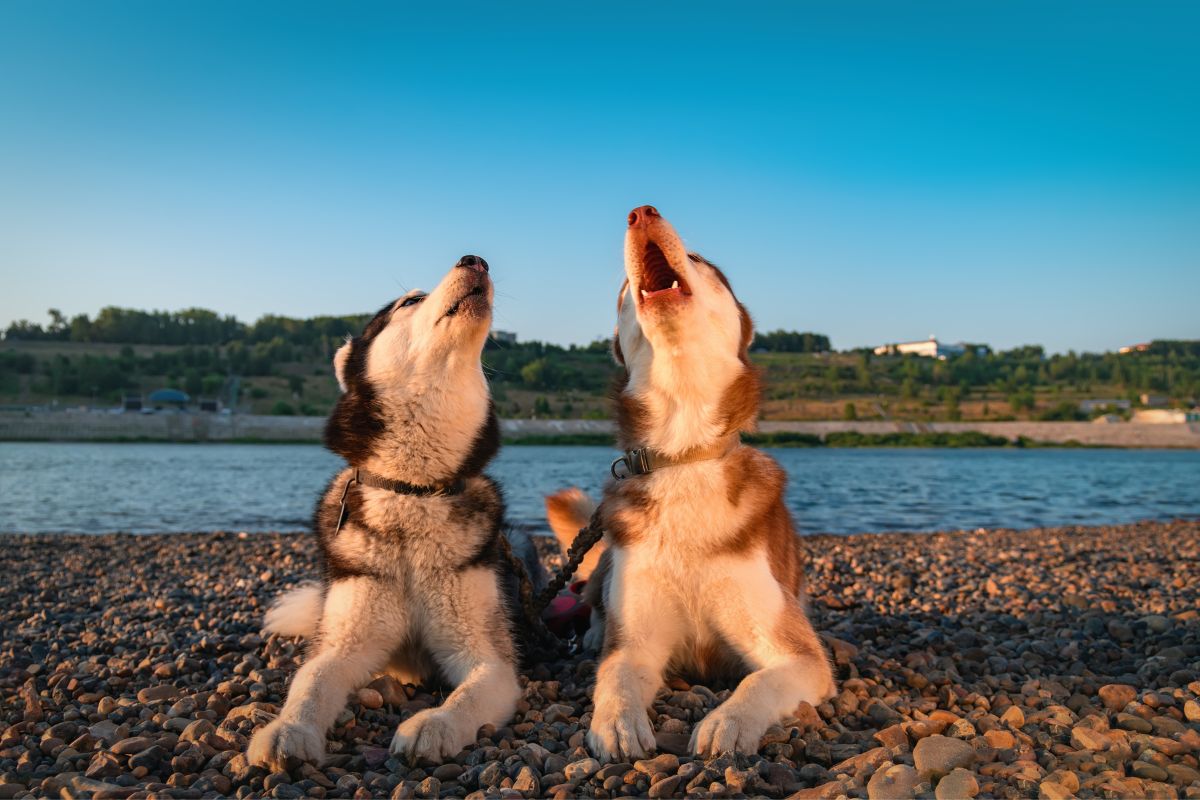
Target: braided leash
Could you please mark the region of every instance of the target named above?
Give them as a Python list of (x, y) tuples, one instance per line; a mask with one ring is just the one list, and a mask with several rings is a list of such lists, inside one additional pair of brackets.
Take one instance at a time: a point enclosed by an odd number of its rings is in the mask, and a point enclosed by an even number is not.
[(570, 655), (570, 645), (562, 640), (547, 627), (542, 615), (546, 608), (569, 582), (590, 550), (603, 536), (604, 532), (599, 523), (599, 511), (592, 516), (587, 527), (582, 528), (566, 554), (567, 558), (563, 566), (540, 593), (535, 596), (532, 581), (524, 564), (513, 552), (506, 536), (501, 535), (501, 546), (504, 556), (518, 576), (520, 585), (519, 592), (524, 615), (533, 635), (540, 641), (541, 645), (560, 655)]
[(571, 579), (590, 550), (603, 536), (604, 532), (599, 519), (599, 509), (597, 508), (586, 527), (582, 528), (568, 550), (566, 563), (550, 582), (537, 599), (536, 609), (539, 616)]

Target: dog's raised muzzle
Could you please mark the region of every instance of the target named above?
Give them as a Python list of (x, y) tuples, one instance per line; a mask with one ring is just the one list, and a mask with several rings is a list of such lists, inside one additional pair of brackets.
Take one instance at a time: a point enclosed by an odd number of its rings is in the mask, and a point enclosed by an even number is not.
[(630, 228), (648, 225), (652, 221), (660, 218), (661, 216), (655, 207), (648, 205), (644, 205), (631, 211), (628, 216), (628, 224)]

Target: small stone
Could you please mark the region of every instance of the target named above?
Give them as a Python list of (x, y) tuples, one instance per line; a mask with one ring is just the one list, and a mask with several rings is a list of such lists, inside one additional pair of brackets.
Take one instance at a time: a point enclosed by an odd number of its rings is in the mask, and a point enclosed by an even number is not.
[(84, 796), (95, 797), (124, 798), (134, 793), (134, 789), (77, 775), (70, 778), (69, 784), (74, 793), (67, 794), (64, 787), (64, 796)]
[(664, 774), (673, 774), (678, 770), (680, 762), (678, 756), (668, 753), (664, 753), (654, 758), (642, 760), (635, 762), (633, 766), (635, 770), (647, 775)]
[(588, 779), (600, 769), (600, 762), (593, 758), (586, 758), (567, 764), (563, 771), (567, 780), (574, 782), (581, 782)]
[(114, 777), (124, 771), (119, 757), (111, 753), (101, 751), (94, 755), (88, 765), (85, 773), (85, 777), (94, 779)]
[(1107, 736), (1084, 725), (1078, 725), (1072, 729), (1071, 738), (1071, 743), (1077, 748), (1090, 751), (1103, 751), (1108, 749), (1111, 743)]
[(889, 760), (890, 752), (887, 747), (878, 747), (851, 757), (840, 762), (831, 767), (829, 771), (834, 774), (839, 774), (843, 773), (863, 777), (874, 772), (885, 762)]
[(1173, 737), (1177, 734), (1183, 734), (1188, 728), (1181, 722), (1171, 717), (1165, 716), (1157, 716), (1149, 720), (1155, 733), (1160, 736), (1169, 737)]
[(914, 768), (903, 764), (898, 764), (875, 772), (868, 783), (867, 792), (870, 800), (909, 800), (914, 797), (914, 788), (918, 781), (918, 776)]
[(372, 689), (380, 694), (385, 705), (398, 706), (410, 701), (401, 683), (389, 674), (376, 679), (369, 683), (366, 688)]
[(522, 766), (517, 776), (511, 787), (525, 797), (537, 797), (540, 791), (540, 785), (538, 777), (532, 768), (528, 766)]
[(1171, 777), (1172, 781), (1178, 785), (1185, 786), (1189, 786), (1194, 783), (1200, 782), (1200, 771), (1193, 767), (1187, 765), (1174, 763), (1168, 764), (1165, 768)]
[(570, 706), (563, 704), (551, 704), (544, 709), (543, 714), (543, 719), (546, 723), (551, 724), (562, 722), (569, 722), (574, 713), (574, 709)]
[(880, 730), (874, 734), (873, 738), (883, 746), (889, 748), (908, 745), (908, 737), (902, 724), (896, 724)]
[(1118, 727), (1140, 733), (1148, 734), (1152, 732), (1153, 727), (1149, 721), (1137, 716), (1123, 712), (1116, 715), (1116, 723)]
[(968, 770), (961, 768), (956, 768), (938, 782), (935, 792), (936, 800), (961, 800), (961, 798), (974, 798), (980, 790), (975, 774)]
[(833, 653), (835, 663), (842, 665), (848, 665), (858, 654), (859, 648), (851, 643), (828, 635), (822, 634), (822, 638)]
[(463, 772), (463, 767), (454, 763), (447, 763), (435, 768), (432, 774), (441, 781), (445, 782), (458, 779)]
[(678, 775), (673, 775), (662, 780), (650, 786), (647, 794), (651, 799), (671, 797), (676, 791), (683, 778)]
[(1144, 779), (1162, 782), (1170, 780), (1170, 775), (1168, 771), (1156, 765), (1143, 761), (1134, 761), (1130, 772), (1136, 777)]
[(1200, 703), (1195, 700), (1187, 700), (1184, 706), (1184, 715), (1187, 720), (1191, 722), (1200, 722)]
[(170, 684), (161, 684), (156, 686), (143, 689), (137, 693), (137, 697), (138, 701), (147, 705), (169, 701), (173, 701), (180, 695), (180, 690), (176, 687)]
[(1040, 800), (1069, 800), (1074, 797), (1074, 793), (1056, 781), (1044, 780), (1039, 785), (1039, 796)]
[(131, 769), (135, 769), (139, 767), (143, 767), (149, 770), (157, 766), (163, 759), (167, 752), (161, 747), (154, 745), (131, 756), (129, 760), (129, 765)]
[(968, 742), (940, 735), (933, 735), (920, 740), (913, 751), (914, 763), (918, 774), (924, 779), (940, 777), (947, 774), (957, 767), (967, 767), (974, 763), (976, 756), (975, 750)]
[(1022, 728), (1026, 722), (1025, 714), (1019, 706), (1014, 705), (1007, 708), (1000, 718), (1001, 722), (1010, 727), (1016, 729)]
[(946, 728), (945, 734), (951, 737), (965, 740), (974, 738), (977, 734), (977, 730), (971, 722), (965, 719), (958, 719)]
[(1017, 742), (1015, 737), (1011, 732), (997, 729), (988, 731), (983, 734), (984, 738), (990, 747), (1001, 750), (1008, 749), (1015, 747)]
[(868, 704), (866, 711), (867, 718), (877, 725), (882, 726), (895, 723), (901, 719), (901, 715), (882, 701), (875, 699)]
[(110, 720), (103, 720), (89, 727), (89, 733), (92, 737), (109, 746), (124, 737), (119, 734), (118, 726)]
[(199, 741), (206, 736), (215, 732), (215, 727), (212, 722), (206, 719), (198, 719), (187, 724), (181, 733), (179, 737), (181, 741)]
[(110, 748), (112, 753), (119, 755), (128, 755), (140, 752), (148, 748), (154, 744), (154, 741), (146, 737), (132, 737), (117, 742)]
[(478, 782), (481, 787), (494, 787), (498, 785), (504, 777), (504, 771), (498, 761), (492, 761), (485, 766), (480, 772), (478, 778)]
[(382, 707), (384, 703), (383, 695), (378, 691), (369, 687), (365, 687), (358, 690), (357, 694), (358, 702), (364, 707), (368, 709), (378, 709)]
[(1126, 684), (1108, 684), (1099, 689), (1098, 695), (1106, 708), (1114, 712), (1122, 711), (1131, 702), (1137, 698), (1137, 692), (1134, 687)]

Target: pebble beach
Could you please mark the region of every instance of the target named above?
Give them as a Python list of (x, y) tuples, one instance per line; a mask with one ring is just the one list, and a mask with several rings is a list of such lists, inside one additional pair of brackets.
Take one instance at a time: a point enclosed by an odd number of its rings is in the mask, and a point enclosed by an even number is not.
[[(828, 703), (802, 707), (764, 736), (759, 753), (697, 760), (686, 749), (693, 724), (728, 696), (731, 687), (673, 682), (659, 693), (651, 712), (659, 753), (637, 763), (601, 764), (584, 747), (596, 661), (582, 656), (530, 669), (516, 719), (501, 729), (481, 728), (478, 741), (447, 764), (408, 764), (385, 749), (398, 722), (440, 701), (439, 693), (380, 678), (353, 696), (328, 737), (328, 760), (273, 774), (247, 765), (244, 753), (250, 734), (274, 717), (304, 651), (303, 642), (259, 635), (262, 613), (276, 594), (318, 574), (313, 542), (307, 534), (5, 535), (0, 544), (0, 797), (197, 798), (538, 797), (1007, 798), (1200, 797), (1200, 520), (1104, 527), (806, 537), (813, 618), (835, 660), (840, 693)], [(547, 539), (544, 558), (553, 566), (560, 556)]]

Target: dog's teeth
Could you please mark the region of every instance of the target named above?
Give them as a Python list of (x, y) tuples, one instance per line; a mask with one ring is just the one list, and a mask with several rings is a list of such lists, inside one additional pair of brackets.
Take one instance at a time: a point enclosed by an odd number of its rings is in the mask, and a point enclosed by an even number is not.
[(643, 298), (648, 298), (649, 294), (649, 292), (648, 291), (643, 289), (641, 292)]
[(676, 279), (676, 281), (673, 281), (671, 288), (672, 289), (679, 289), (679, 283)]

